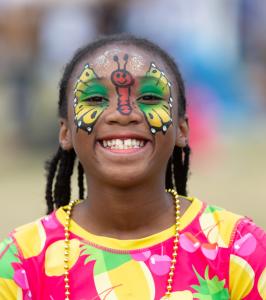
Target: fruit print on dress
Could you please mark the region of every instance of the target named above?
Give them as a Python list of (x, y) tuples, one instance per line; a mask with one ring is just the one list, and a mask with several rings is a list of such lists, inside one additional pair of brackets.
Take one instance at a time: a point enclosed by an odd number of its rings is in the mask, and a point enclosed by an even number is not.
[[(32, 299), (32, 294), (30, 290), (27, 275), (25, 270), (22, 265), (21, 260), (19, 257), (19, 253), (16, 246), (11, 238), (6, 238), (0, 245), (0, 278), (6, 280), (6, 282), (13, 280), (15, 284), (14, 287), (16, 293), (21, 295), (21, 299), (27, 300)], [(1, 281), (0, 283), (0, 289), (1, 287)]]
[(203, 232), (207, 239), (210, 244), (214, 244), (217, 243), (218, 247), (227, 248), (229, 247), (231, 240), (231, 235), (234, 231), (239, 220), (241, 220), (242, 216), (237, 215), (215, 206), (207, 206), (207, 207), (200, 217), (199, 220), (202, 232)]
[(180, 235), (180, 237), (179, 242), (181, 247), (185, 250), (190, 253), (194, 253), (195, 252), (200, 248), (202, 252), (205, 257), (211, 260), (215, 260), (218, 254), (219, 249), (216, 242), (212, 244), (210, 243), (201, 243), (199, 239), (191, 233), (189, 232), (185, 232)]
[(85, 255), (87, 256), (84, 263), (87, 264), (94, 261), (93, 268), (93, 273), (94, 281), (97, 292), (101, 299), (126, 299), (128, 294), (134, 299), (154, 299), (155, 295), (155, 286), (153, 278), (149, 269), (144, 262), (133, 260), (130, 254), (120, 254), (108, 252), (100, 249), (95, 248), (85, 243), (81, 248), (81, 255)]
[(240, 300), (248, 296), (252, 289), (254, 285), (255, 272), (251, 266), (245, 259), (240, 257), (236, 255), (231, 254), (230, 256), (229, 275), (229, 289), (231, 297), (231, 299), (238, 300)]
[(194, 285), (190, 286), (195, 290), (198, 291), (192, 295), (195, 299), (204, 300), (229, 300), (229, 294), (228, 289), (224, 287), (225, 285), (225, 278), (224, 280), (220, 280), (217, 275), (211, 278), (210, 279), (209, 272), (209, 266), (207, 266), (204, 273), (204, 277), (200, 275), (197, 271), (193, 265), (192, 267), (197, 277), (199, 283), (198, 285)]
[(266, 267), (265, 267), (260, 276), (258, 282), (258, 286), (257, 284), (258, 291), (263, 300), (266, 299)]

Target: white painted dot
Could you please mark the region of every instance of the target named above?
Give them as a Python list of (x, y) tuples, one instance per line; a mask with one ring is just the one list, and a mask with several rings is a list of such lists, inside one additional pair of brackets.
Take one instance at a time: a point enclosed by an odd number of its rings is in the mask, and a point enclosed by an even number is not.
[(171, 117), (170, 119), (171, 123), (173, 120)]
[(161, 74), (164, 76), (165, 76), (165, 74), (162, 70)]
[(85, 68), (89, 68), (89, 65), (87, 64), (86, 63)]
[(152, 67), (156, 67), (156, 66), (153, 62), (151, 65)]
[(169, 104), (169, 105), (172, 109), (172, 104), (170, 103)]
[(157, 132), (156, 131), (154, 128), (151, 128), (151, 131), (153, 134)]
[(78, 127), (80, 127), (82, 123), (82, 121), (79, 121), (78, 123)]
[(168, 86), (171, 87), (171, 83), (169, 82), (168, 81)]
[(164, 125), (162, 129), (164, 130), (162, 131), (166, 131), (167, 129), (168, 128)]
[(77, 98), (74, 98), (74, 102), (77, 103), (78, 99), (77, 101)]
[(91, 132), (90, 131), (93, 129), (91, 127), (87, 127), (87, 131)]
[(173, 98), (171, 96), (169, 99), (170, 102), (173, 102)]

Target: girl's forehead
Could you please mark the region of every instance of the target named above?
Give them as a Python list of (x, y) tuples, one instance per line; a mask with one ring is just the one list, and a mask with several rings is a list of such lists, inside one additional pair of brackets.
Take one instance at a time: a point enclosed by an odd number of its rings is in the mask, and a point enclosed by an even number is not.
[(154, 54), (136, 46), (126, 45), (108, 45), (96, 50), (93, 54), (89, 54), (81, 61), (77, 67), (77, 74), (79, 74), (87, 63), (96, 73), (99, 76), (108, 78), (113, 71), (117, 69), (124, 69), (124, 68), (134, 76), (141, 76), (145, 75), (149, 68), (152, 62), (154, 63), (166, 73), (171, 78), (167, 67), (163, 60), (158, 55)]

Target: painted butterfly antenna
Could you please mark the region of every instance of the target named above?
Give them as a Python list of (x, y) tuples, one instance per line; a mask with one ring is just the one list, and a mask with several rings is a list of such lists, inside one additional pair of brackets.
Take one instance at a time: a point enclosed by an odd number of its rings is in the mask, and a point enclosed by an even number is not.
[(117, 55), (116, 54), (113, 58), (113, 60), (117, 63), (118, 67), (118, 70), (120, 70), (120, 66), (119, 59)]
[(126, 70), (126, 66), (128, 61), (128, 54), (125, 54), (124, 57), (125, 64), (124, 65), (124, 70)]

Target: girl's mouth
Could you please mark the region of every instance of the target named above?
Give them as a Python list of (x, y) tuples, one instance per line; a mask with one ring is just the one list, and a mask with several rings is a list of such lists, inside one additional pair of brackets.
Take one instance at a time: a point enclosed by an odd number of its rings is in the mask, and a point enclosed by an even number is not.
[(99, 140), (100, 145), (107, 150), (118, 153), (128, 153), (137, 152), (143, 148), (146, 144), (148, 141), (143, 139), (131, 138), (113, 138), (111, 139), (107, 139)]

